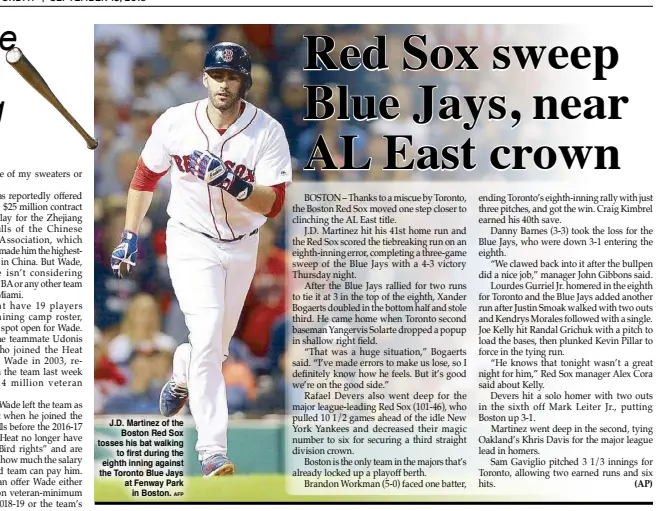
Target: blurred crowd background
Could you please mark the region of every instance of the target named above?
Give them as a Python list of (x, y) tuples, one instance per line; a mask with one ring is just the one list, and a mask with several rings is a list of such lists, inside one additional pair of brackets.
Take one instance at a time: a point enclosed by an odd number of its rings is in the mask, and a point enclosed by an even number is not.
[[(424, 173), (381, 172), (385, 162), (383, 134), (412, 134), (414, 146), (463, 143), (470, 135), (456, 124), (434, 121), (424, 127), (413, 122), (412, 113), (419, 110), (417, 84), (438, 84), (439, 95), (500, 94), (500, 74), (438, 72), (431, 69), (413, 73), (402, 72), (403, 40), (409, 33), (427, 34), (429, 44), (471, 44), (486, 46), (508, 39), (510, 27), (451, 25), (422, 26), (332, 25), (97, 25), (95, 29), (95, 133), (101, 144), (95, 154), (96, 227), (95, 232), (95, 380), (97, 413), (158, 413), (158, 393), (170, 375), (173, 351), (179, 343), (186, 342), (188, 333), (171, 286), (166, 262), (165, 232), (170, 179), (161, 180), (140, 235), (139, 262), (131, 278), (115, 280), (109, 265), (109, 256), (116, 245), (124, 225), (126, 194), (139, 156), (155, 119), (169, 107), (208, 97), (200, 78), (203, 61), (208, 47), (223, 40), (239, 43), (248, 49), (253, 59), (253, 84), (248, 100), (276, 118), (284, 127), (291, 148), (294, 181), (429, 179)], [(285, 411), (284, 387), (286, 249), (283, 213), (261, 228), (257, 271), (224, 368), (231, 414), (257, 417)], [(402, 115), (395, 121), (304, 122), (307, 99), (304, 84), (346, 84), (352, 94), (383, 96), (390, 93), (399, 97)], [(302, 71), (307, 56), (303, 34), (330, 34), (336, 42), (333, 58), (338, 58), (338, 49), (351, 43), (361, 48), (375, 43), (374, 34), (386, 34), (389, 71)], [(338, 135), (354, 134), (357, 163), (369, 155), (374, 159), (369, 173), (301, 171), (319, 134), (324, 134), (335, 161), (343, 161)], [(487, 147), (534, 135), (532, 130), (511, 130), (508, 123), (484, 122), (471, 132), (480, 164), (476, 172), (434, 177), (438, 179), (482, 179), (486, 169)], [(508, 85), (513, 97), (528, 97), (529, 74), (520, 72), (519, 79)]]

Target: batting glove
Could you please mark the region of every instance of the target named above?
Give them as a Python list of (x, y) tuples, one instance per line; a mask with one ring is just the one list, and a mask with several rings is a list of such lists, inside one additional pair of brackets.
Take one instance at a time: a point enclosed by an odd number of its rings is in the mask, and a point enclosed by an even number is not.
[[(115, 276), (120, 279), (129, 274), (131, 270), (136, 264), (138, 237), (136, 234), (126, 229), (122, 234), (121, 242), (120, 243), (113, 252), (111, 258), (111, 267)], [(126, 264), (126, 271), (123, 275), (122, 264)]]
[(253, 190), (253, 185), (236, 176), (221, 160), (208, 151), (203, 152), (199, 151), (195, 151), (190, 157), (189, 162), (189, 171), (195, 175), (204, 174), (204, 180), (207, 185), (221, 188), (233, 196), (239, 201), (244, 201), (250, 196)]
[(187, 169), (188, 173), (190, 173), (194, 176), (203, 181), (204, 181), (205, 177), (205, 173), (203, 169), (202, 171), (199, 166), (194, 166), (191, 162), (191, 160)]

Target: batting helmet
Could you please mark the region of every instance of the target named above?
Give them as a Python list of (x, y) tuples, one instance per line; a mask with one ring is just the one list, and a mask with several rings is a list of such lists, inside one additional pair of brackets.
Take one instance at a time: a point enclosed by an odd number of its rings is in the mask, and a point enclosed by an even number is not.
[(243, 85), (244, 91), (248, 90), (252, 87), (251, 68), (251, 58), (247, 50), (239, 44), (227, 42), (222, 42), (211, 47), (206, 54), (204, 65), (204, 71), (207, 72), (212, 70), (225, 69), (239, 74), (244, 78)]

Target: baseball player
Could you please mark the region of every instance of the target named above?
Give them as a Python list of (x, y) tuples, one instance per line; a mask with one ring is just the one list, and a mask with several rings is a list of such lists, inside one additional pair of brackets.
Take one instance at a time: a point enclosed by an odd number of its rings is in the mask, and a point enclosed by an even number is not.
[(179, 412), (187, 401), (198, 433), (196, 448), (204, 477), (232, 474), (235, 470), (227, 455), (227, 433), (228, 417), (225, 386), (221, 366), (228, 355), (229, 343), (234, 332), (255, 271), (259, 227), (280, 212), (285, 196), (285, 189), (291, 182), (291, 156), (283, 128), (277, 121), (244, 99), (252, 84), (250, 55), (242, 46), (232, 43), (220, 43), (210, 48), (205, 58), (202, 81), (208, 91), (208, 98), (168, 109), (155, 123), (139, 160), (128, 194), (125, 230), (111, 258), (112, 271), (121, 279), (136, 263), (139, 228), (149, 207), (157, 181), (170, 170), (172, 186), (168, 207), (167, 256), (171, 280), (189, 331), (189, 343), (180, 346), (174, 355), (172, 380), (161, 391), (160, 412), (169, 418)]

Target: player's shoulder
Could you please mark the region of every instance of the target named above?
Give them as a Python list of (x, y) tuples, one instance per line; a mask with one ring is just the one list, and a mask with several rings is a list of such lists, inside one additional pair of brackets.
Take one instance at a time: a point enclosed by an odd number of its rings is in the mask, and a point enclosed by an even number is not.
[(283, 130), (282, 124), (278, 121), (266, 111), (248, 102), (246, 103), (255, 109), (255, 117), (256, 125), (262, 128), (270, 131), (277, 130)]
[(170, 107), (163, 112), (156, 120), (153, 125), (152, 130), (153, 136), (158, 137), (165, 141), (178, 137), (181, 130), (186, 129), (190, 124), (186, 121), (190, 119), (191, 123), (195, 123), (196, 115), (196, 109), (200, 101), (196, 101)]
[(159, 120), (168, 121), (176, 119), (180, 119), (190, 115), (195, 115), (196, 109), (202, 100), (186, 103), (170, 107), (163, 112), (159, 118)]

